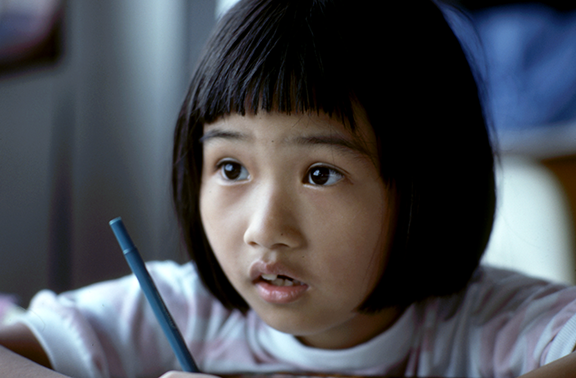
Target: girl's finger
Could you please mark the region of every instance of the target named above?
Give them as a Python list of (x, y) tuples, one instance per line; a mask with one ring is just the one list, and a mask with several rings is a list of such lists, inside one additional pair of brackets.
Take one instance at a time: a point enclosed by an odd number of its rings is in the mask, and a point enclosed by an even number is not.
[(169, 371), (161, 376), (160, 378), (219, 378), (216, 376), (207, 374), (197, 373), (189, 373), (177, 371)]

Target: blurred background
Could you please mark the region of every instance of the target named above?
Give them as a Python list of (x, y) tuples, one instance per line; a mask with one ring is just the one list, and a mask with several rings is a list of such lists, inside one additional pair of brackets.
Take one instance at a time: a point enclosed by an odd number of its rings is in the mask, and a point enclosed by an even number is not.
[(197, 57), (215, 22), (221, 4), (213, 0), (124, 0), (118, 1), (2, 0), (0, 7), (0, 292), (17, 294), (22, 304), (26, 304), (32, 294), (45, 287), (60, 291), (128, 273), (127, 265), (108, 225), (109, 220), (121, 215), (145, 259), (174, 259), (182, 261), (185, 257), (178, 244), (179, 237), (170, 202), (170, 168), (172, 132)]
[[(33, 294), (44, 287), (59, 292), (130, 272), (107, 222), (121, 215), (144, 258), (185, 260), (170, 202), (170, 164), (172, 132), (195, 62), (218, 16), (235, 1), (197, 0), (68, 0), (0, 0), (0, 293), (11, 295), (24, 307)], [(447, 16), (478, 67), (487, 91), (487, 108), (496, 131), (501, 157), (498, 173), (500, 199), (496, 226), (485, 261), (562, 282), (576, 282), (574, 212), (576, 208), (576, 42), (576, 11), (562, 2), (537, 2), (452, 0), (467, 11), (466, 17), (448, 12)]]

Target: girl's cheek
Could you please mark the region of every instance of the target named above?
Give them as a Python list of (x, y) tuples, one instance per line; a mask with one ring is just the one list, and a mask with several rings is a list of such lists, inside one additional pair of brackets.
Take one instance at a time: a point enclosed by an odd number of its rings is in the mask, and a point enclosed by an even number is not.
[(228, 234), (239, 225), (241, 221), (240, 217), (244, 205), (246, 188), (222, 185), (219, 178), (212, 175), (202, 182), (200, 196), (200, 213), (203, 226), (208, 236), (215, 238), (216, 234), (224, 232)]

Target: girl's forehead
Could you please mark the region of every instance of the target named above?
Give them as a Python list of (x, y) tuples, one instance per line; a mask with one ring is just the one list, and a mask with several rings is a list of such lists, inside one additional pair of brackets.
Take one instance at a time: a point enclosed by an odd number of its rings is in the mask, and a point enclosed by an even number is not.
[(256, 114), (250, 113), (243, 115), (236, 113), (227, 114), (210, 123), (204, 124), (203, 129), (203, 140), (214, 130), (218, 129), (227, 130), (249, 134), (266, 131), (282, 134), (287, 136), (312, 133), (338, 134), (344, 137), (352, 139), (360, 139), (368, 143), (375, 140), (374, 131), (364, 115), (360, 113), (355, 119), (355, 124), (353, 128), (346, 122), (322, 112), (316, 113), (295, 113), (269, 112), (261, 111)]
[(222, 117), (212, 123), (204, 125), (203, 135), (199, 141), (205, 145), (213, 141), (222, 140), (249, 142), (260, 140), (272, 142), (279, 146), (284, 145), (296, 145), (307, 146), (331, 145), (335, 147), (348, 149), (367, 157), (377, 165), (378, 155), (376, 140), (373, 129), (364, 116), (357, 118), (354, 129), (339, 120), (324, 113), (289, 114), (277, 112), (258, 112), (260, 113), (242, 115), (235, 113)]

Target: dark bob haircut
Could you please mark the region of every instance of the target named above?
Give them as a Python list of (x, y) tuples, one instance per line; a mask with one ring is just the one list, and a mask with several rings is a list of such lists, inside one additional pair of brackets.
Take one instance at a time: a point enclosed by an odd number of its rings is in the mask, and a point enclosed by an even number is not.
[(386, 269), (380, 281), (358, 310), (371, 313), (388, 306), (402, 306), (432, 296), (448, 295), (463, 289), (477, 267), (490, 235), (495, 208), (494, 157), (475, 79), (461, 47), (438, 7), (429, 0), (387, 2), (382, 12), (376, 10), (372, 1), (328, 0), (241, 0), (220, 21), (205, 50), (194, 75), (176, 125), (172, 177), (174, 203), (185, 244), (206, 286), (225, 306), (246, 311), (249, 307), (231, 285), (218, 264), (205, 235), (200, 219), (199, 206), (203, 126), (231, 113), (281, 112), (286, 113), (326, 113), (340, 120), (354, 131), (356, 105), (363, 108), (376, 135), (380, 157), (381, 175), (393, 199), (392, 222), (394, 226)]

